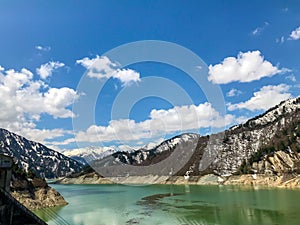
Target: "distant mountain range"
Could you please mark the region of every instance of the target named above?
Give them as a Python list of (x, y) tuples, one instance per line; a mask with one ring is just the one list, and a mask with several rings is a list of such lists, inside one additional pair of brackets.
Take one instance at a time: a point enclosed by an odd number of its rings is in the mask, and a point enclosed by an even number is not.
[(133, 148), (129, 146), (123, 146), (122, 148), (115, 146), (102, 146), (104, 147), (98, 146), (91, 146), (83, 148), (76, 149), (70, 150), (66, 150), (62, 152), (64, 155), (82, 163), (82, 164), (86, 165), (94, 161), (94, 160), (98, 160), (118, 152), (128, 152), (126, 153), (133, 152), (139, 150), (144, 150), (142, 151), (150, 150), (154, 148), (160, 144), (160, 141), (159, 143), (153, 142), (151, 142), (146, 145), (140, 148)]
[(14, 157), (19, 167), (23, 168), (27, 171), (31, 170), (35, 173), (40, 177), (47, 178), (53, 178), (62, 177), (72, 173), (78, 172), (82, 170), (83, 166), (81, 163), (74, 160), (56, 151), (52, 150), (45, 146), (39, 143), (32, 141), (30, 141), (23, 137), (8, 131), (4, 129), (0, 129), (0, 152)]
[[(116, 152), (111, 155), (99, 160), (93, 161), (92, 166), (100, 173), (105, 176), (112, 176), (145, 175), (149, 174), (160, 175), (201, 175), (212, 173), (219, 175), (231, 175), (237, 173), (252, 173), (257, 172), (257, 165), (266, 163), (262, 162), (279, 151), (285, 152), (289, 155), (281, 162), (286, 171), (299, 171), (300, 164), (297, 160), (298, 156), (293, 155), (300, 153), (300, 97), (282, 102), (264, 113), (242, 124), (234, 126), (227, 130), (219, 133), (205, 136), (201, 136), (197, 134), (183, 134), (165, 141), (159, 145), (151, 149), (141, 149), (130, 152)], [(268, 171), (272, 173), (276, 173), (279, 171), (274, 167), (274, 163), (270, 163)], [(266, 169), (261, 169), (259, 173), (264, 173)], [(280, 153), (275, 156), (284, 155)], [(292, 165), (289, 160), (293, 162)]]
[(115, 147), (99, 147), (89, 146), (89, 147), (78, 149), (71, 150), (67, 150), (63, 152), (64, 155), (69, 157), (85, 165), (86, 165), (97, 159), (101, 159), (118, 151), (119, 150)]

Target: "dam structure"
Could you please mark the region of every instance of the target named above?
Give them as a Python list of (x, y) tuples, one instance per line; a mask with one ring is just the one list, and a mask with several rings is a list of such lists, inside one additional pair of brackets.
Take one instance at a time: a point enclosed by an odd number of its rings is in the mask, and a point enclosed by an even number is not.
[(6, 155), (0, 154), (0, 225), (47, 225), (47, 223), (42, 220), (13, 197), (10, 193), (10, 185), (12, 173), (13, 158)]

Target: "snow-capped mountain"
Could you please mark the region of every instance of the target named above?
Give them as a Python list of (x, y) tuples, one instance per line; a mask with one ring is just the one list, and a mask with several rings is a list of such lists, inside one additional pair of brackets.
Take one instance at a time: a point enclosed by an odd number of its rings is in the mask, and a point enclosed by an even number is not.
[(28, 140), (23, 137), (8, 131), (4, 129), (0, 129), (0, 152), (8, 155), (13, 156), (19, 166), (27, 171), (30, 170), (34, 171), (38, 176), (48, 178), (53, 178), (62, 177), (75, 172), (79, 172), (83, 168), (82, 164), (56, 151), (52, 150), (41, 144), (33, 141)]
[(89, 164), (95, 160), (99, 160), (112, 154), (118, 152), (129, 152), (127, 153), (133, 152), (139, 150), (150, 150), (160, 145), (163, 140), (161, 140), (161, 139), (154, 142), (151, 142), (147, 144), (142, 147), (134, 147), (126, 145), (116, 146), (92, 146), (70, 150), (66, 150), (61, 153), (71, 158), (84, 164), (85, 165)]
[(64, 151), (63, 153), (64, 155), (69, 157), (86, 165), (97, 159), (101, 159), (114, 153), (118, 151), (116, 147), (112, 146), (113, 147), (101, 147), (89, 146), (89, 147), (77, 149), (69, 150)]
[[(149, 166), (148, 174), (166, 175), (173, 172), (177, 175), (198, 175), (210, 173), (214, 173), (220, 175), (228, 175), (238, 172), (246, 165), (257, 162), (263, 158), (277, 151), (285, 151), (300, 152), (300, 97), (284, 101), (269, 110), (263, 114), (251, 119), (244, 123), (233, 127), (223, 132), (206, 136), (202, 136), (195, 134), (183, 134), (170, 139), (151, 149), (141, 149), (130, 152), (120, 151), (93, 163), (93, 167), (99, 172), (106, 176), (114, 176), (123, 173), (123, 175), (130, 174), (145, 175), (140, 166)], [(158, 163), (165, 161), (164, 168)], [(118, 171), (114, 175), (110, 170)], [(124, 165), (130, 165), (134, 167), (127, 167)], [(177, 153), (173, 154), (176, 149)]]
[(168, 175), (177, 172), (182, 164), (186, 164), (196, 148), (200, 135), (192, 133), (185, 133), (164, 141), (160, 144), (150, 149), (143, 148), (133, 151), (119, 151), (100, 160), (96, 160), (91, 163), (91, 165), (97, 172), (106, 177), (109, 176), (117, 177), (121, 176), (138, 175)]
[(144, 147), (138, 150), (131, 152), (123, 152), (125, 151), (120, 152), (120, 151), (113, 154), (117, 161), (128, 164), (132, 164), (136, 165), (141, 164), (151, 164), (151, 159), (153, 159), (157, 156), (159, 155), (166, 154), (166, 157), (177, 145), (193, 140), (198, 139), (200, 135), (192, 133), (185, 133), (164, 141), (158, 145), (149, 149)]

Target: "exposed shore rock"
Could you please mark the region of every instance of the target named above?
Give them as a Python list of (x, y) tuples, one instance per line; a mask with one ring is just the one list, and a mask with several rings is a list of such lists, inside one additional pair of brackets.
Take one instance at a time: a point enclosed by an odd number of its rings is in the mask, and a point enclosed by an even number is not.
[(300, 175), (292, 175), (286, 174), (284, 175), (279, 176), (271, 175), (246, 175), (232, 176), (228, 178), (229, 179), (224, 182), (225, 185), (248, 185), (260, 187), (264, 187), (283, 188), (287, 188), (291, 189), (296, 188), (300, 188)]
[(111, 184), (115, 183), (113, 182), (109, 179), (104, 178), (94, 172), (86, 174), (75, 177), (67, 177), (59, 180), (53, 183), (62, 184)]
[(66, 205), (68, 204), (60, 194), (54, 189), (48, 186), (44, 188), (39, 188), (34, 191), (34, 193), (28, 192), (29, 191), (19, 192), (15, 191), (11, 193), (14, 198), (15, 198), (24, 205), (31, 210), (49, 207)]
[(63, 184), (112, 184), (116, 183), (127, 184), (169, 184), (180, 185), (184, 184), (193, 185), (242, 185), (262, 187), (292, 188), (300, 188), (300, 175), (286, 174), (280, 176), (274, 175), (238, 175), (226, 177), (223, 177), (211, 174), (202, 176), (192, 176), (187, 179), (182, 176), (174, 176), (170, 177), (156, 176), (148, 175), (150, 176), (140, 176), (122, 177), (118, 177), (104, 178), (95, 176), (87, 178), (86, 179), (86, 175), (82, 176), (78, 178), (64, 178), (56, 183)]
[(24, 205), (31, 210), (36, 209), (48, 207), (59, 206), (68, 204), (60, 194), (54, 189), (49, 186), (44, 179), (37, 178), (29, 179), (25, 176), (18, 176), (14, 175), (12, 181), (11, 191), (11, 195)]
[(299, 173), (300, 171), (300, 153), (293, 152), (291, 151), (287, 153), (287, 152), (282, 151), (278, 151), (270, 155), (266, 155), (261, 161), (252, 163), (252, 168), (251, 168), (254, 173), (263, 174), (276, 175), (280, 175), (294, 173)]

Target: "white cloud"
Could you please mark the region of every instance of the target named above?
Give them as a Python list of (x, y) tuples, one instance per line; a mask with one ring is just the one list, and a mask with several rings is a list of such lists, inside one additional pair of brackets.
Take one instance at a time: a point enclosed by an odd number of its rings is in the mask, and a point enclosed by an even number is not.
[(101, 57), (97, 55), (96, 57), (91, 59), (87, 57), (84, 58), (79, 60), (76, 60), (76, 63), (81, 65), (87, 69), (89, 70), (87, 74), (89, 77), (94, 78), (102, 79), (103, 78), (110, 78), (112, 73), (117, 69), (119, 65), (110, 61), (108, 57), (105, 56)]
[(33, 75), (28, 69), (23, 69), (19, 72), (14, 70), (8, 70), (0, 69), (0, 127), (2, 127), (26, 136), (35, 140), (43, 140), (49, 134), (48, 138), (53, 137), (62, 133), (57, 130), (40, 130), (36, 129), (35, 122), (39, 120), (42, 114), (47, 114), (55, 118), (64, 118), (73, 117), (74, 115), (70, 109), (67, 108), (80, 96), (74, 90), (66, 87), (60, 88), (54, 88), (48, 87), (42, 80), (33, 80)]
[(285, 38), (286, 37), (282, 36), (281, 37), (276, 39), (276, 43), (280, 43), (281, 44), (285, 42)]
[(87, 69), (88, 69), (87, 74), (88, 77), (100, 79), (106, 78), (107, 79), (111, 78), (115, 78), (119, 80), (125, 86), (129, 85), (132, 83), (139, 82), (140, 80), (140, 74), (137, 72), (133, 70), (129, 69), (122, 69), (120, 64), (112, 62), (111, 62), (109, 58), (105, 56), (100, 57), (97, 55), (96, 57), (91, 59), (87, 57), (84, 58), (76, 61), (76, 63), (81, 65)]
[(224, 59), (222, 63), (214, 65), (209, 65), (209, 75), (208, 80), (214, 83), (224, 84), (236, 81), (241, 82), (249, 82), (260, 79), (264, 77), (270, 77), (276, 74), (282, 73), (288, 71), (287, 69), (280, 69), (272, 65), (269, 61), (265, 60), (258, 49), (257, 51), (249, 51), (244, 53), (240, 52), (237, 57), (238, 58), (232, 57), (228, 57)]
[(239, 89), (232, 88), (228, 93), (227, 91), (227, 95), (226, 93), (227, 97), (232, 97), (242, 94), (242, 91), (238, 90)]
[(295, 76), (296, 75), (291, 74), (291, 75), (285, 77), (285, 79), (287, 79), (293, 82), (296, 82), (297, 80)]
[(259, 26), (258, 28), (257, 28), (251, 32), (253, 36), (254, 35), (258, 35), (260, 33), (261, 29)]
[(40, 50), (38, 51), (43, 51), (47, 52), (51, 50), (51, 47), (49, 46), (44, 46), (38, 45), (34, 47), (36, 48), (34, 49)]
[(74, 90), (66, 87), (62, 87), (64, 88), (51, 88), (44, 94), (43, 98), (44, 112), (48, 113), (56, 118), (65, 118), (72, 117), (75, 115), (70, 110), (66, 108), (66, 106), (70, 106), (79, 96)]
[(47, 63), (40, 66), (41, 67), (36, 70), (36, 71), (39, 76), (43, 79), (45, 79), (50, 76), (52, 75), (53, 70), (60, 68), (64, 66), (65, 66), (65, 64), (57, 61), (58, 62), (51, 61)]
[(290, 40), (296, 40), (300, 39), (300, 25), (299, 27), (292, 31), (289, 37), (290, 37)]
[(113, 73), (113, 77), (119, 79), (125, 87), (131, 84), (132, 83), (141, 81), (140, 80), (140, 74), (137, 72), (133, 70), (129, 69), (118, 69)]
[(253, 97), (252, 97), (248, 100), (247, 101), (235, 104), (229, 104), (228, 106), (228, 110), (232, 111), (238, 109), (247, 109), (251, 111), (260, 110), (266, 110), (278, 104), (282, 101), (291, 98), (292, 96), (288, 91), (290, 87), (288, 85), (284, 84), (279, 84), (281, 85), (274, 86), (270, 85), (262, 87), (258, 92), (254, 92)]
[[(81, 131), (76, 134), (76, 142), (108, 142), (112, 141), (123, 142), (145, 139), (151, 139), (156, 138), (162, 134), (170, 134), (176, 132), (182, 132), (196, 129), (213, 127), (220, 128), (235, 122), (235, 117), (232, 115), (221, 116), (209, 103), (202, 103), (204, 104), (194, 105), (176, 106), (167, 110), (162, 109), (160, 110), (153, 109), (150, 114), (148, 120), (137, 122), (129, 119), (113, 120), (109, 122), (108, 126), (102, 126), (92, 125), (85, 131)], [(75, 141), (75, 139), (70, 139), (65, 141), (65, 145)]]
[(253, 36), (257, 36), (261, 34), (263, 31), (269, 24), (268, 22), (264, 22), (264, 25), (260, 27), (258, 27), (251, 32), (251, 33)]
[(12, 129), (11, 131), (18, 133), (18, 134), (23, 136), (28, 139), (31, 140), (47, 145), (47, 147), (53, 147), (57, 149), (58, 148), (53, 146), (55, 145), (52, 145), (52, 140), (56, 138), (63, 137), (67, 134), (71, 134), (69, 133), (71, 132), (63, 129), (41, 129), (25, 127), (21, 127), (18, 129)]

